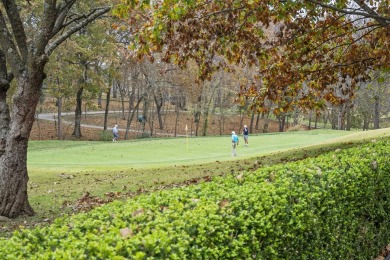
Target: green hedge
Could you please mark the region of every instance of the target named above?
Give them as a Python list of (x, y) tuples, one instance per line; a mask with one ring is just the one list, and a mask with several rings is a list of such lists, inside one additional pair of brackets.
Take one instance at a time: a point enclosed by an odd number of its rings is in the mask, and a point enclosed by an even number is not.
[(0, 240), (0, 259), (211, 259), (373, 259), (382, 247), (390, 241), (390, 181), (390, 140), (368, 144), (354, 149), (339, 150), (316, 158), (260, 169), (255, 172), (246, 172), (237, 176), (230, 173), (211, 182), (179, 189), (168, 190), (140, 196), (125, 203), (115, 202), (86, 213), (56, 220), (54, 224), (48, 227), (17, 232), (9, 240)]

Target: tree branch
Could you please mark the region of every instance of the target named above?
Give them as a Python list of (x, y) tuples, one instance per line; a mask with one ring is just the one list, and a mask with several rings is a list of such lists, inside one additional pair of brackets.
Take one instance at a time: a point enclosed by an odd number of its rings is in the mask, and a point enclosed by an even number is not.
[(93, 10), (95, 11), (89, 14), (90, 16), (88, 17), (83, 21), (71, 28), (63, 34), (48, 45), (47, 46), (45, 50), (46, 55), (50, 55), (59, 45), (67, 39), (73, 34), (81, 29), (102, 15), (108, 12), (111, 8), (112, 7), (103, 7), (105, 8), (100, 8)]
[(233, 8), (229, 8), (214, 12), (206, 15), (202, 17), (199, 17), (199, 19), (208, 18), (212, 16), (216, 16), (222, 14), (234, 12), (239, 11), (245, 9), (245, 6), (239, 6), (241, 7)]
[(363, 16), (367, 18), (371, 18), (374, 19), (384, 27), (386, 27), (390, 25), (390, 17), (388, 17), (382, 16), (378, 14), (368, 6), (363, 3), (365, 2), (361, 1), (354, 0), (365, 12), (353, 11), (349, 11), (345, 9), (338, 8), (332, 5), (325, 4), (315, 0), (306, 0), (312, 3), (320, 6), (324, 8), (330, 9), (341, 13), (353, 15)]
[(74, 4), (76, 0), (72, 0), (70, 1), (63, 1), (59, 6), (57, 9), (58, 16), (53, 29), (53, 35), (59, 34), (57, 33), (65, 27), (63, 25), (69, 11)]
[(75, 0), (63, 0), (63, 2), (59, 5), (58, 10), (59, 13), (61, 13), (65, 11), (65, 10), (69, 10), (74, 4), (77, 1)]
[(53, 29), (58, 16), (56, 5), (55, 2), (57, 1), (49, 0), (45, 0), (44, 3), (44, 9), (42, 17), (43, 17), (42, 24), (40, 28), (39, 29), (39, 33), (36, 38), (35, 45), (35, 51), (34, 55), (35, 55), (39, 56), (43, 54), (46, 47), (48, 43), (53, 36)]
[(5, 8), (6, 12), (12, 28), (13, 34), (15, 37), (16, 42), (21, 55), (23, 60), (26, 60), (28, 55), (27, 40), (23, 25), (17, 6), (13, 0), (2, 0), (3, 4)]
[[(372, 28), (364, 33), (364, 34), (357, 38), (356, 38), (351, 42), (346, 42), (340, 45), (334, 47), (329, 50), (328, 52), (330, 52), (338, 48), (345, 46), (347, 46), (347, 49), (355, 43), (360, 41), (362, 39), (367, 35), (368, 35), (372, 32), (378, 29), (378, 27), (370, 26), (374, 28)], [(365, 27), (367, 28), (360, 29), (363, 30), (367, 29), (370, 27)]]
[(7, 91), (10, 85), (9, 85), (11, 81), (12, 81), (14, 77), (13, 73), (9, 73), (7, 72), (6, 59), (4, 52), (0, 49), (0, 91)]
[(79, 15), (73, 18), (65, 23), (64, 23), (63, 27), (66, 27), (72, 24), (73, 23), (77, 23), (79, 21), (87, 18), (95, 12), (96, 12), (96, 9), (93, 9), (95, 10), (91, 10), (88, 14)]
[(367, 57), (367, 58), (360, 60), (353, 61), (349, 63), (343, 63), (333, 64), (330, 66), (325, 67), (320, 69), (315, 70), (311, 70), (309, 69), (305, 71), (309, 73), (328, 71), (326, 70), (332, 71), (335, 69), (342, 67), (347, 67), (361, 63), (372, 62), (379, 59), (378, 57)]
[[(369, 34), (375, 30), (376, 30), (382, 27), (376, 27), (376, 25), (368, 25), (370, 26), (362, 27), (355, 31), (356, 33), (360, 31), (366, 31), (366, 32), (357, 38), (356, 38), (351, 42), (347, 42), (340, 45), (335, 46), (326, 51), (327, 52), (321, 53), (324, 55), (333, 51), (343, 46), (348, 46), (359, 41)], [(322, 46), (327, 43), (329, 43), (338, 38), (341, 38), (351, 32), (343, 32), (345, 33), (333, 35), (332, 37), (325, 39), (317, 45), (315, 46), (309, 46), (310, 48), (299, 57), (301, 57), (304, 55), (306, 55), (310, 52), (314, 50), (318, 49)]]
[(17, 50), (17, 48), (14, 42), (13, 43), (13, 38), (9, 31), (5, 20), (0, 8), (0, 45), (3, 51), (3, 54), (8, 57), (8, 61), (14, 73), (18, 73), (20, 72), (22, 68), (20, 66), (24, 64), (21, 59), (20, 55)]
[[(377, 20), (382, 26), (386, 26), (385, 27), (390, 25), (390, 19), (389, 17), (385, 17), (381, 16), (366, 4), (364, 1), (360, 0), (354, 0), (354, 2), (364, 10), (364, 11), (373, 16), (373, 18)], [(374, 18), (377, 17), (379, 18)]]

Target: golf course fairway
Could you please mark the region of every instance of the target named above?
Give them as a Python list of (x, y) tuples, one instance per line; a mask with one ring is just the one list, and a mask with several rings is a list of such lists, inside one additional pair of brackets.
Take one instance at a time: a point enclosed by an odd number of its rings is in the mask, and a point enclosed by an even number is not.
[(314, 130), (308, 131), (251, 135), (249, 139), (249, 146), (245, 148), (242, 136), (240, 136), (240, 144), (237, 149), (237, 157), (232, 157), (230, 136), (175, 138), (151, 139), (140, 139), (125, 141), (110, 142), (84, 141), (29, 141), (28, 160), (28, 168), (30, 172), (40, 171), (53, 172), (64, 172), (68, 173), (90, 171), (113, 171), (138, 168), (155, 168), (176, 165), (197, 164), (217, 161), (236, 160), (253, 157), (304, 147), (334, 140), (342, 140), (348, 138), (348, 135), (354, 135), (354, 132), (331, 130)]

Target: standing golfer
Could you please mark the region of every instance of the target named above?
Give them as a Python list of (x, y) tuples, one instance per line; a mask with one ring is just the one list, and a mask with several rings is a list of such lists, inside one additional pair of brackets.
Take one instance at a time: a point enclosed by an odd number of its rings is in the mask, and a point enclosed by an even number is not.
[(234, 131), (232, 131), (232, 137), (231, 135), (232, 145), (232, 156), (236, 156), (236, 145), (237, 147), (239, 143), (239, 139), (238, 137)]
[(244, 143), (245, 141), (245, 146), (248, 146), (248, 144), (249, 130), (247, 126), (248, 125), (244, 125), (243, 133)]
[(118, 131), (117, 127), (119, 126), (115, 125), (112, 130), (113, 136), (114, 136), (113, 141), (117, 141), (118, 137)]

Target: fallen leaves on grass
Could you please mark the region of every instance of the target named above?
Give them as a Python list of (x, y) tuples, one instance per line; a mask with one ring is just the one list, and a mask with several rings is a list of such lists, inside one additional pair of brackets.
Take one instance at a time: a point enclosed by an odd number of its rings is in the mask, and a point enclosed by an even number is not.
[(112, 202), (115, 200), (126, 199), (132, 198), (141, 194), (166, 189), (181, 187), (185, 187), (190, 185), (194, 185), (198, 184), (202, 182), (208, 182), (212, 181), (212, 176), (205, 176), (200, 178), (194, 178), (180, 183), (176, 183), (157, 186), (150, 189), (140, 188), (134, 192), (129, 191), (127, 192), (107, 192), (104, 194), (104, 198), (96, 196), (92, 196), (88, 191), (80, 198), (74, 202), (65, 201), (60, 208), (70, 208), (74, 212), (86, 212), (91, 210), (102, 205)]
[(85, 194), (74, 203), (69, 203), (71, 202), (66, 201), (63, 203), (62, 208), (67, 207), (71, 208), (73, 211), (78, 212), (85, 212), (90, 210), (94, 208), (108, 203), (113, 201), (115, 198), (113, 197), (103, 198), (96, 196), (91, 196), (89, 192), (86, 192)]

